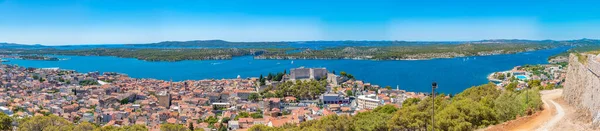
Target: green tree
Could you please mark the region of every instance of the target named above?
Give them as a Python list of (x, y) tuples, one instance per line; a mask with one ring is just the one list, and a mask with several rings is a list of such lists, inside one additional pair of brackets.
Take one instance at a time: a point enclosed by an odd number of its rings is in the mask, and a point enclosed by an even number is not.
[(250, 131), (278, 131), (278, 129), (277, 128), (273, 128), (262, 124), (257, 124), (255, 125), (254, 125), (247, 130)]
[(213, 125), (213, 124), (218, 122), (218, 118), (217, 118), (213, 116), (209, 116), (208, 118), (203, 121), (209, 124), (209, 125)]
[(555, 88), (555, 84), (548, 83), (543, 89), (544, 90), (551, 90)]
[(250, 95), (249, 93), (248, 100), (252, 101), (256, 101), (257, 100), (259, 96), (258, 93), (251, 93)]
[(502, 92), (496, 89), (496, 85), (492, 83), (488, 83), (488, 84), (477, 86), (472, 87), (467, 89), (460, 93), (456, 95), (454, 99), (470, 99), (474, 101), (478, 102), (482, 99), (486, 97), (489, 97), (493, 99), (497, 98), (500, 94)]
[(509, 83), (506, 87), (505, 85), (505, 90), (512, 92), (514, 92), (516, 90), (518, 83), (516, 82), (513, 82)]
[(273, 75), (272, 73), (269, 73), (266, 79), (268, 80), (272, 80), (274, 76)]
[(387, 120), (389, 120), (392, 116), (392, 114), (391, 114), (376, 112), (367, 111), (367, 112), (358, 113), (358, 114), (352, 117), (353, 123), (352, 122), (353, 128), (354, 130), (367, 131), (383, 131), (388, 130), (387, 124)]
[(13, 121), (13, 119), (9, 116), (1, 112), (0, 113), (0, 130), (12, 130), (12, 125), (11, 125)]
[(494, 109), (496, 113), (498, 116), (499, 121), (506, 121), (514, 119), (518, 115), (522, 115), (524, 110), (523, 109), (518, 99), (514, 99), (516, 98), (518, 94), (513, 92), (507, 91), (501, 94), (495, 101)]
[(393, 130), (421, 130), (425, 129), (426, 122), (429, 122), (430, 116), (429, 117), (430, 112), (426, 112), (421, 109), (416, 105), (410, 105), (412, 106), (407, 106), (403, 107), (396, 113), (394, 115), (388, 122), (388, 129)]
[(390, 114), (394, 113), (394, 112), (398, 111), (398, 107), (397, 109), (394, 105), (390, 104), (385, 104), (387, 105), (380, 106), (374, 109), (373, 108), (373, 112), (381, 113)]
[(299, 128), (301, 128), (301, 130), (324, 130), (328, 131), (339, 130), (349, 131), (350, 130), (354, 127), (352, 119), (350, 116), (344, 115), (340, 116), (336, 115), (328, 115), (330, 116), (325, 116), (318, 120), (314, 121), (309, 121), (301, 123), (300, 124)]
[(123, 126), (122, 128), (127, 131), (148, 131), (148, 128), (146, 126), (137, 124), (133, 124), (135, 125)]
[(114, 126), (103, 126), (99, 128), (97, 128), (93, 131), (126, 131), (126, 130), (120, 127)]
[(249, 115), (253, 118), (263, 118), (263, 117), (262, 113), (253, 113)]
[(497, 77), (499, 80), (504, 80), (505, 79), (505, 75), (503, 73), (499, 73)]
[(222, 121), (219, 126), (218, 131), (227, 131), (227, 127), (223, 125)]
[(391, 90), (392, 88), (392, 87), (388, 85), (389, 86), (385, 86), (386, 89)]
[(261, 74), (259, 78), (259, 85), (261, 86), (266, 85), (266, 81), (262, 74)]
[(278, 75), (274, 76), (273, 81), (281, 81), (283, 77), (285, 74), (286, 73), (278, 73), (276, 74)]
[(230, 120), (230, 118), (228, 117), (223, 117), (221, 121), (224, 123), (228, 123)]
[(246, 118), (250, 117), (250, 114), (247, 112), (239, 112), (234, 119), (235, 120), (239, 120), (239, 118)]
[(352, 90), (346, 90), (346, 95), (349, 96), (353, 96), (353, 94)]
[(532, 89), (532, 88), (541, 86), (541, 80), (531, 80), (529, 81), (528, 82), (528, 88)]
[(161, 124), (160, 126), (160, 130), (163, 131), (185, 131), (189, 130), (184, 126), (179, 124), (173, 124), (168, 123), (164, 124)]
[(96, 127), (96, 126), (88, 122), (84, 122), (77, 124), (73, 129), (73, 130), (78, 131), (93, 131)]
[(126, 104), (127, 104), (131, 101), (127, 98), (125, 98), (119, 101), (119, 103), (123, 105)]
[(437, 120), (435, 124), (439, 129), (444, 130), (453, 130), (457, 131), (468, 130), (473, 130), (498, 123), (497, 116), (492, 109), (470, 99), (463, 99), (461, 100), (452, 102), (450, 105), (442, 109), (436, 116)]
[(415, 105), (419, 103), (421, 99), (417, 98), (407, 98), (402, 104), (403, 108), (404, 107), (412, 105)]
[(29, 118), (25, 119), (24, 121), (20, 122), (18, 130), (21, 131), (35, 131), (48, 130), (53, 129), (51, 130), (61, 129), (61, 127), (66, 126), (64, 127), (72, 126), (72, 124), (63, 118), (53, 115), (50, 115), (46, 116), (36, 116)]
[(520, 93), (519, 94), (517, 98), (520, 100), (523, 105), (523, 107), (526, 111), (527, 115), (531, 115), (534, 111), (537, 111), (541, 109), (543, 104), (541, 98), (541, 96), (538, 90), (532, 89), (526, 89), (528, 90), (524, 90)]
[(192, 122), (190, 122), (188, 126), (189, 130), (190, 131), (194, 131), (194, 127)]

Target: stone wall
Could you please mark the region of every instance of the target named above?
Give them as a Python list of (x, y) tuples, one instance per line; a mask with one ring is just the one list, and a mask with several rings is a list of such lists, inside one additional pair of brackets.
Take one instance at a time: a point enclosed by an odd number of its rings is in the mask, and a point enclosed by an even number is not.
[(569, 59), (569, 65), (567, 70), (566, 79), (564, 86), (564, 90), (563, 95), (564, 99), (571, 105), (575, 106), (577, 109), (589, 111), (594, 118), (594, 124), (599, 124), (600, 108), (600, 63), (595, 59), (600, 57), (594, 55), (588, 54), (581, 54), (587, 56), (587, 60), (583, 61), (578, 60), (578, 56), (574, 54), (570, 54)]

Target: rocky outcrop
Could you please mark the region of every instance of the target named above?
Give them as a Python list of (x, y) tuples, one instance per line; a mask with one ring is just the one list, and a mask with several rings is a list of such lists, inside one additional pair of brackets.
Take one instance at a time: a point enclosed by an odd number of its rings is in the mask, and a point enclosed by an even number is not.
[(593, 117), (594, 124), (598, 125), (600, 122), (599, 118), (600, 114), (600, 61), (596, 58), (600, 58), (600, 56), (589, 54), (570, 54), (569, 59), (569, 63), (567, 71), (566, 78), (564, 85), (564, 90), (563, 94), (564, 100), (575, 107), (580, 110), (589, 111)]

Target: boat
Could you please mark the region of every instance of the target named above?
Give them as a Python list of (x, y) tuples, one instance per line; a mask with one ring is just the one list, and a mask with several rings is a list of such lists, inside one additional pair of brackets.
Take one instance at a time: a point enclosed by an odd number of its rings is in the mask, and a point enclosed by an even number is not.
[(0, 61), (1, 62), (11, 62), (8, 60), (3, 59), (1, 60)]
[(294, 64), (294, 61), (291, 61), (291, 64)]

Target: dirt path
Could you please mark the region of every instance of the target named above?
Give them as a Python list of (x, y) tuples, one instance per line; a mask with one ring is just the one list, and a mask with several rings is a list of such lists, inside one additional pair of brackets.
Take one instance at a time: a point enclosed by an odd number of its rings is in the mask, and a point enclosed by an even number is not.
[[(501, 124), (495, 125), (483, 130), (490, 131), (504, 131), (508, 130), (513, 131), (530, 131), (535, 130), (540, 128), (552, 119), (555, 115), (557, 110), (555, 107), (557, 107), (552, 100), (555, 99), (560, 98), (562, 94), (562, 89), (557, 89), (555, 90), (541, 91), (542, 97), (542, 101), (544, 104), (544, 110), (541, 111), (529, 116), (517, 118), (516, 120), (509, 121)], [(560, 118), (556, 118), (556, 122), (560, 120)]]
[[(517, 123), (516, 128), (509, 130), (522, 131), (529, 131), (538, 129), (547, 122), (553, 118), (557, 111), (557, 108), (560, 108), (560, 107), (555, 106), (559, 104), (552, 104), (552, 105), (549, 103), (553, 103), (552, 99), (560, 98), (562, 95), (562, 89), (554, 89), (556, 90), (541, 91), (542, 96), (542, 100), (544, 104), (545, 110), (542, 111), (540, 115), (534, 117), (528, 121), (523, 123)], [(562, 111), (564, 115), (564, 112), (561, 107), (561, 113)], [(560, 118), (556, 118), (559, 119), (557, 120), (556, 121), (560, 120)]]
[(591, 124), (592, 120), (592, 116), (589, 112), (580, 110), (578, 111), (575, 107), (571, 106), (565, 101), (561, 98), (557, 99), (554, 99), (555, 102), (560, 105), (564, 108), (565, 115), (564, 115), (563, 119), (562, 119), (553, 126), (547, 128), (548, 130), (559, 131), (596, 131), (600, 130), (599, 128), (594, 126)]
[(562, 120), (565, 115), (565, 113), (561, 105), (557, 104), (555, 101), (551, 100), (549, 100), (554, 106), (556, 110), (557, 114), (548, 122), (545, 125), (538, 129), (538, 130), (545, 131), (549, 131), (547, 130), (553, 127), (561, 120)]

